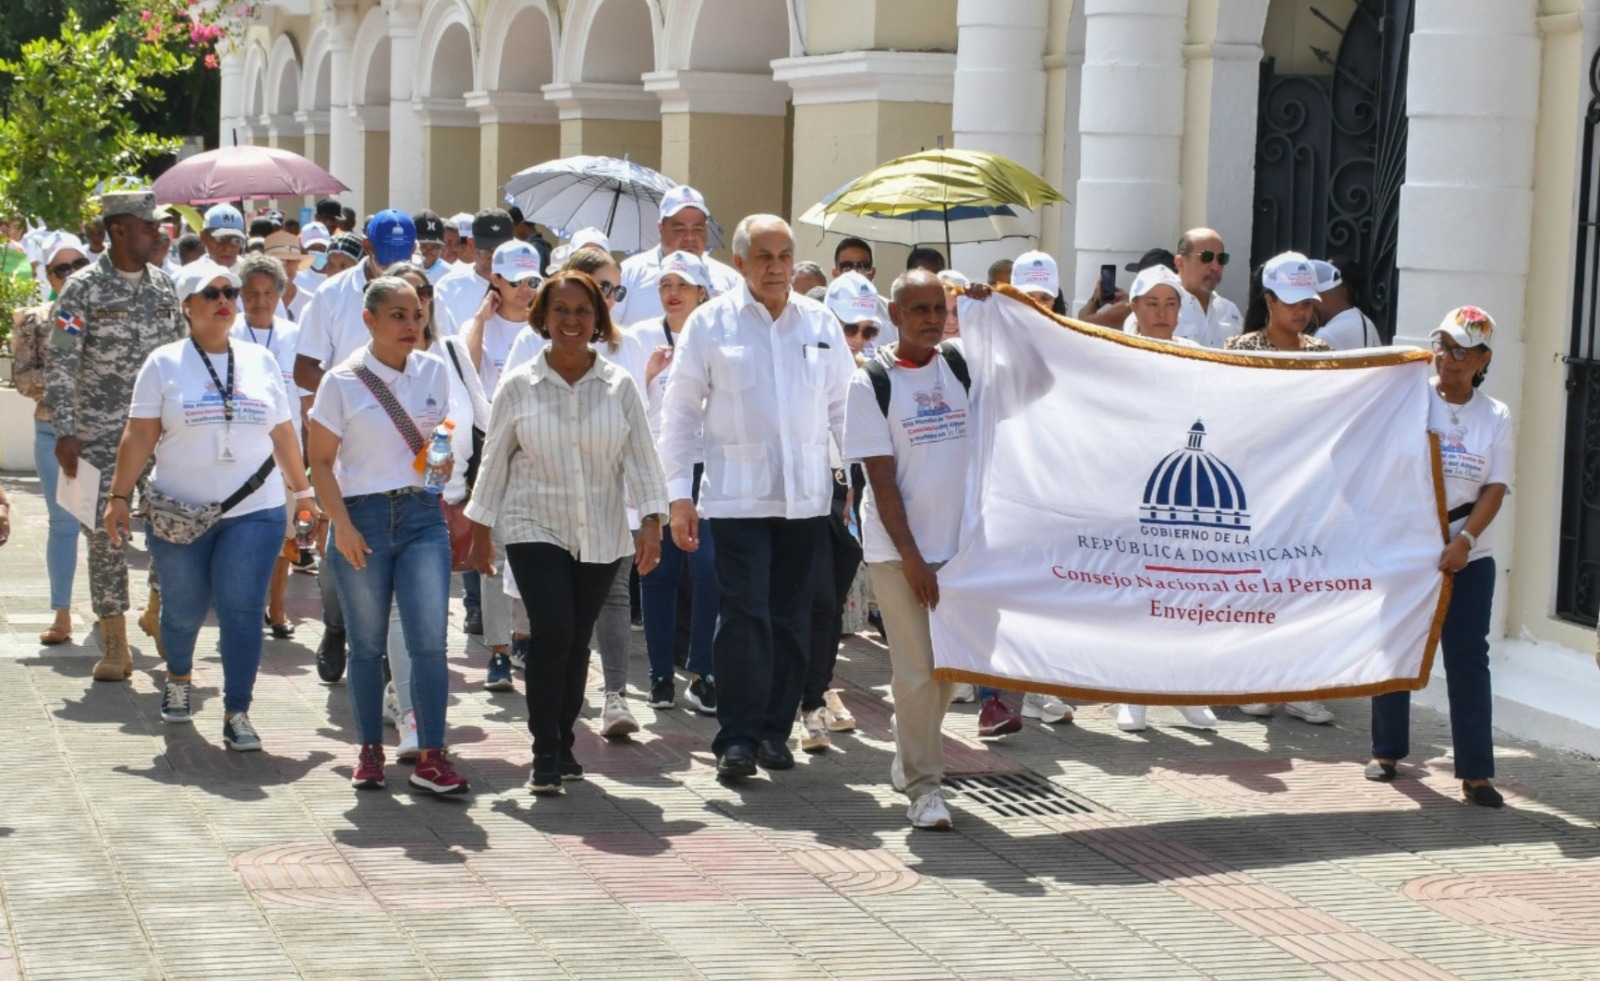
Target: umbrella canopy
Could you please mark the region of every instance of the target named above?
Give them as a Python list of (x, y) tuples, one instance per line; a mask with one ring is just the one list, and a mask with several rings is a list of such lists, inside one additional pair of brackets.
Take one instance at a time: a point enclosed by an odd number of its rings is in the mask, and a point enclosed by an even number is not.
[[(1027, 234), (1014, 209), (1030, 210), (1044, 205), (1063, 202), (1067, 199), (1047, 182), (1010, 159), (982, 151), (939, 148), (897, 158), (842, 186), (801, 217), (802, 222), (873, 240), (907, 244), (943, 240), (948, 248), (953, 243), (986, 241)], [(872, 230), (876, 235), (847, 231), (850, 226)]]
[[(656, 171), (624, 159), (601, 156), (580, 155), (548, 161), (516, 173), (504, 186), (505, 198), (519, 207), (527, 220), (545, 225), (564, 237), (587, 226), (604, 230), (614, 251), (639, 252), (659, 244), (659, 209), (662, 196), (678, 183)], [(708, 221), (712, 247), (722, 245), (722, 230), (716, 222)]]
[(298, 154), (278, 148), (239, 145), (224, 147), (196, 155), (179, 162), (159, 177), (151, 187), (159, 203), (206, 204), (251, 198), (272, 198), (310, 196), (346, 192), (349, 188), (315, 163)]

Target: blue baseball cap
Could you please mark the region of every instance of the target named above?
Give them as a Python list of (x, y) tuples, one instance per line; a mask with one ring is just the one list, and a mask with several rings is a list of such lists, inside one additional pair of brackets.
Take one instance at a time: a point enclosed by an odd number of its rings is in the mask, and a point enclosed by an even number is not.
[(386, 209), (373, 216), (367, 227), (367, 240), (371, 243), (374, 259), (380, 267), (410, 259), (413, 255), (417, 238), (416, 228), (412, 218), (404, 212), (394, 209)]
[(204, 229), (211, 232), (216, 237), (223, 237), (230, 232), (242, 239), (245, 234), (245, 223), (241, 211), (230, 205), (221, 202), (207, 210), (204, 215)]

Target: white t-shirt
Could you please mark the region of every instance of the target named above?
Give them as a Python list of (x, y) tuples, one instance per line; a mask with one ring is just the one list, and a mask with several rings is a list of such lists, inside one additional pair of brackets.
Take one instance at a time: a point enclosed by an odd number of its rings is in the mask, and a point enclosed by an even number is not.
[(311, 268), (308, 261), (297, 273), (294, 280), (299, 292), (308, 296), (315, 294), (330, 277), (326, 274)]
[[(895, 461), (895, 480), (904, 502), (908, 523), (923, 558), (929, 562), (944, 562), (955, 556), (962, 513), (969, 449), (969, 396), (942, 355), (936, 354), (927, 365), (917, 369), (898, 364), (889, 370), (891, 390), (887, 417), (880, 407), (870, 376), (859, 368), (851, 379), (846, 409), (843, 457), (857, 462), (869, 457), (892, 456)], [(901, 557), (884, 527), (870, 485), (864, 493), (861, 511), (866, 562), (898, 561)]]
[(1136, 323), (1131, 316), (1124, 332), (1131, 335), (1141, 337), (1145, 339), (1181, 347), (1198, 348), (1204, 346), (1186, 337), (1180, 337), (1175, 334), (1169, 338), (1158, 338), (1153, 336), (1141, 334)]
[[(1447, 404), (1438, 393), (1437, 381), (1430, 378), (1429, 430), (1439, 435), (1445, 486), (1447, 510), (1476, 502), (1484, 485), (1498, 483), (1511, 487), (1515, 460), (1514, 433), (1507, 406), (1477, 389), (1463, 406)], [(1469, 554), (1469, 561), (1492, 555), (1492, 534), (1495, 526), (1491, 524), (1479, 538), (1478, 545)], [(1451, 536), (1458, 534), (1466, 520), (1465, 516), (1450, 523)]]
[[(640, 332), (630, 328), (619, 330), (619, 347), (614, 351), (605, 343), (590, 345), (605, 360), (623, 369), (635, 382), (643, 396), (646, 365), (651, 347), (645, 346), (647, 342)], [(549, 345), (549, 340), (530, 327), (517, 337), (500, 372), (502, 379), (514, 369), (533, 360), (538, 353)], [(653, 328), (656, 337), (660, 337), (659, 323), (644, 325)], [(664, 384), (664, 379), (658, 378), (659, 383)]]
[(467, 325), (477, 313), (490, 287), (490, 281), (477, 275), (474, 265), (465, 264), (447, 273), (437, 282), (435, 290), (435, 306), (436, 328), (440, 336), (457, 336), (463, 333)]
[(286, 304), (289, 316), (293, 322), (298, 323), (303, 316), (305, 310), (309, 305), (314, 293), (302, 286), (297, 275), (294, 283), (296, 290), (294, 298)]
[(543, 346), (544, 340), (524, 322), (513, 321), (496, 314), (483, 324), (481, 378), (485, 392), (493, 395), (503, 374), (510, 370), (512, 365), (509, 359), (515, 346), (525, 336), (531, 336), (536, 343), (528, 352), (526, 360), (531, 360), (533, 354)]
[(449, 374), (453, 369), (440, 357), (416, 350), (409, 355), (403, 371), (397, 371), (376, 360), (369, 347), (326, 373), (308, 415), (342, 440), (333, 470), (345, 498), (409, 487), (421, 488), (423, 474), (414, 467), (415, 456), (383, 407), (355, 371), (364, 364), (388, 386), (425, 441), (445, 418), (449, 405)]
[[(187, 504), (202, 505), (220, 502), (238, 490), (273, 452), (272, 428), (295, 417), (283, 383), (281, 369), (270, 353), (259, 345), (232, 343), (234, 414), (231, 424), (225, 422), (222, 396), (194, 343), (187, 339), (162, 345), (151, 352), (136, 376), (129, 414), (132, 418), (161, 419), (162, 433), (155, 449), (154, 488)], [(227, 513), (236, 516), (284, 505), (284, 481), (271, 478)], [(227, 385), (229, 353), (207, 355), (217, 379)], [(224, 440), (231, 450), (230, 459), (222, 458)]]
[[(663, 255), (660, 245), (654, 248), (630, 257), (621, 263), (621, 283), (627, 290), (625, 298), (612, 309), (612, 319), (620, 325), (631, 325), (642, 321), (660, 318), (665, 313), (660, 301), (658, 277)], [(713, 295), (737, 290), (745, 282), (738, 271), (706, 254), (702, 257), (713, 284)]]
[(1332, 318), (1318, 329), (1315, 336), (1336, 350), (1350, 350), (1383, 345), (1383, 340), (1375, 325), (1359, 309), (1351, 307)]
[[(439, 259), (430, 267), (424, 269), (424, 273), (430, 283), (436, 286), (445, 276), (453, 272), (457, 266)], [(416, 261), (420, 264), (420, 258)]]
[[(473, 371), (470, 356), (460, 338), (442, 338), (426, 353), (437, 357), (447, 365), (450, 393), (447, 417), (455, 426), (452, 442), (452, 451), (455, 461), (453, 472), (444, 489), (445, 502), (452, 504), (458, 503), (467, 496), (466, 474), (471, 459), (472, 443), (471, 432), (474, 425), (487, 431), (489, 411), (478, 374)], [(458, 361), (462, 371), (457, 373), (455, 366)], [(454, 350), (454, 361), (448, 348)]]
[(296, 386), (293, 377), (294, 365), (298, 347), (298, 326), (294, 323), (277, 317), (270, 329), (256, 329), (249, 326), (243, 314), (239, 314), (229, 333), (234, 339), (264, 347), (271, 353), (280, 367), (285, 390), (298, 396), (310, 393)]
[(298, 323), (299, 329), (297, 355), (316, 359), (326, 371), (340, 364), (370, 341), (370, 332), (363, 319), (365, 291), (369, 281), (364, 262), (329, 279), (317, 290)]

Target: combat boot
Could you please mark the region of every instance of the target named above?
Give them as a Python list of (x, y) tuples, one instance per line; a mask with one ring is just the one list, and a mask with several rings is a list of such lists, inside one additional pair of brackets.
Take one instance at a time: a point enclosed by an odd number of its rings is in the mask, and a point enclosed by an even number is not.
[(124, 614), (100, 618), (102, 656), (93, 669), (92, 676), (95, 681), (122, 681), (131, 676), (133, 668), (132, 657), (127, 644)]
[(161, 595), (158, 590), (154, 590), (150, 593), (147, 605), (138, 622), (140, 628), (145, 635), (151, 637), (154, 641), (158, 659), (165, 661), (164, 647), (161, 640), (159, 625), (159, 617), (161, 606)]

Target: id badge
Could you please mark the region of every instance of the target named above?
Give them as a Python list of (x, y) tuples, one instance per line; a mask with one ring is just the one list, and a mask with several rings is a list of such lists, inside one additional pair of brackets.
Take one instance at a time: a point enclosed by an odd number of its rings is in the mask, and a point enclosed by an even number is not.
[(230, 463), (236, 461), (236, 452), (235, 441), (231, 429), (225, 429), (217, 433), (217, 461), (221, 463)]

